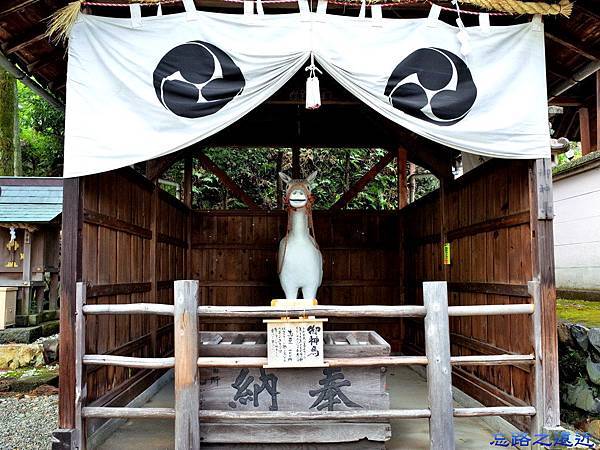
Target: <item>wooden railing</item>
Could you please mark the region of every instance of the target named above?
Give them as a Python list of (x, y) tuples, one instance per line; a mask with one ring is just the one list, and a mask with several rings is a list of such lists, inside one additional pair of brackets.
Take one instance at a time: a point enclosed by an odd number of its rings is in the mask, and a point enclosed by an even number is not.
[[(200, 449), (200, 423), (249, 421), (266, 422), (288, 422), (302, 420), (329, 421), (365, 421), (374, 422), (395, 419), (428, 418), (431, 448), (443, 450), (454, 449), (454, 417), (503, 416), (534, 416), (532, 431), (540, 431), (541, 382), (540, 335), (541, 323), (539, 315), (539, 282), (529, 282), (529, 290), (534, 302), (530, 304), (459, 306), (448, 306), (447, 282), (423, 282), (424, 305), (376, 306), (348, 306), (322, 305), (310, 308), (310, 314), (320, 317), (424, 317), (426, 356), (390, 356), (355, 358), (326, 358), (325, 362), (333, 367), (421, 365), (427, 366), (429, 408), (355, 411), (331, 411), (317, 412), (295, 411), (213, 411), (199, 409), (199, 396), (198, 367), (263, 367), (268, 361), (264, 357), (201, 357), (198, 352), (198, 319), (247, 317), (258, 318), (274, 318), (303, 315), (309, 311), (302, 308), (281, 308), (241, 306), (198, 306), (199, 281), (175, 281), (175, 294), (174, 305), (158, 304), (123, 304), (85, 305), (86, 285), (82, 282), (77, 284), (76, 326), (76, 426), (80, 431), (79, 448), (85, 448), (84, 418), (173, 418), (175, 422), (175, 447), (179, 450)], [(147, 358), (85, 354), (85, 316), (99, 314), (153, 314), (173, 316), (175, 336), (174, 357), (162, 358)], [(135, 368), (158, 369), (175, 368), (175, 408), (85, 407), (86, 391), (83, 365), (108, 365)], [(453, 408), (451, 367), (473, 365), (534, 365), (535, 371), (534, 406), (517, 407), (513, 406), (468, 408)], [(504, 315), (521, 314), (533, 315), (535, 348), (536, 354), (522, 355), (513, 354), (450, 356), (449, 316)]]

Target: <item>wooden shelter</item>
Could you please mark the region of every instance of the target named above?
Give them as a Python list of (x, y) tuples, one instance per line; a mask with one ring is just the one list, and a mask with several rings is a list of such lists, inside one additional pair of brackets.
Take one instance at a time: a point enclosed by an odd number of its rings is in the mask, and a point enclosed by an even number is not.
[[(402, 167), (408, 160), (429, 170), (440, 179), (440, 190), (397, 211), (352, 211), (339, 208), (315, 212), (314, 225), (324, 256), (324, 282), (319, 297), (333, 329), (373, 329), (392, 344), (392, 352), (425, 357), (419, 360), (389, 359), (387, 364), (432, 363), (423, 329), (423, 281), (447, 281), (452, 358), (444, 357), (446, 371), (452, 362), (452, 384), (489, 407), (501, 408), (456, 413), (484, 415), (501, 414), (522, 429), (554, 429), (560, 425), (552, 227), (551, 173), (548, 160), (493, 160), (454, 180), (451, 172), (457, 153), (409, 132), (376, 115), (324, 75), (322, 81), (323, 106), (317, 111), (304, 111), (303, 75), (297, 76), (261, 107), (207, 141), (163, 158), (146, 162), (145, 176), (129, 168), (64, 181), (60, 388), (60, 419), (54, 448), (75, 448), (111, 414), (132, 414), (124, 410), (118, 413), (102, 407), (123, 406), (151, 385), (169, 367), (182, 365), (174, 344), (174, 281), (199, 279), (200, 329), (236, 331), (257, 329), (257, 318), (282, 311), (244, 310), (247, 306), (263, 307), (278, 291), (275, 267), (276, 243), (285, 231), (284, 212), (261, 210), (201, 151), (210, 146), (230, 146), (241, 153), (248, 146), (283, 147), (377, 147), (389, 150), (379, 168), (395, 158)], [(66, 71), (63, 52), (44, 39), (41, 20), (63, 5), (62, 1), (13, 0), (0, 6), (0, 41), (4, 54), (59, 102), (64, 98)], [(549, 91), (553, 104), (571, 104), (565, 96), (574, 93), (577, 105), (589, 100), (591, 78), (554, 96), (574, 75), (595, 62), (600, 23), (591, 1), (576, 2), (572, 19), (549, 19), (546, 29)], [(204, 211), (191, 209), (191, 170), (194, 157), (249, 206), (246, 210)], [(186, 161), (182, 202), (158, 188), (157, 179), (175, 163)], [(412, 18), (425, 16), (430, 4), (412, 2), (383, 12)], [(342, 197), (346, 202), (379, 171), (376, 166)], [(210, 1), (197, 4), (200, 9), (230, 10), (239, 6), (229, 2)], [(125, 9), (90, 6), (96, 14), (127, 15)], [(162, 13), (182, 10), (181, 4), (165, 4)], [(441, 254), (449, 243), (451, 262), (445, 265)], [(498, 23), (513, 23), (525, 18), (497, 17)], [(452, 420), (451, 406), (437, 419)], [(405, 199), (405, 180), (399, 179), (400, 198)], [(198, 350), (190, 346), (186, 367), (196, 366), (188, 357)], [(181, 417), (178, 412), (158, 412), (166, 417)], [(163, 314), (115, 314), (114, 311)], [(268, 5), (274, 9), (286, 9), (285, 5)], [(568, 126), (564, 134), (577, 133)]]
[[(18, 287), (17, 306), (17, 326), (38, 325), (43, 320), (42, 313), (46, 311), (52, 311), (51, 317), (58, 309), (58, 302), (61, 214), (62, 210), (62, 179), (50, 178), (28, 178), (0, 177), (0, 287)], [(11, 229), (14, 233), (15, 238), (11, 244)], [(31, 308), (34, 301), (36, 308)]]

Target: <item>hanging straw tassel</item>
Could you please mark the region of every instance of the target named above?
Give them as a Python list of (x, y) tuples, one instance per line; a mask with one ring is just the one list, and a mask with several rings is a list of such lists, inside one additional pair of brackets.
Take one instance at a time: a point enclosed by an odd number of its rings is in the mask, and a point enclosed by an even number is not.
[(51, 17), (51, 21), (45, 36), (52, 40), (54, 42), (64, 44), (67, 40), (80, 12), (81, 8), (82, 0), (77, 0), (58, 10)]

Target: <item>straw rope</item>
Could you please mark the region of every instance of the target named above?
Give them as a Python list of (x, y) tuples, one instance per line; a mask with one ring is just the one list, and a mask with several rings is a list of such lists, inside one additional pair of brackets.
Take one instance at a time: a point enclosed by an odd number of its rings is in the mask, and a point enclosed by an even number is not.
[(505, 12), (515, 14), (522, 14), (561, 15), (567, 17), (571, 16), (573, 5), (569, 0), (562, 0), (557, 4), (551, 4), (540, 2), (526, 2), (518, 0), (460, 0), (458, 2), (477, 6), (485, 9)]
[[(56, 43), (64, 43), (67, 39), (83, 5), (124, 6), (135, 3), (143, 5), (150, 5), (174, 3), (182, 0), (122, 0), (118, 3), (106, 2), (98, 2), (82, 0), (76, 0), (63, 7), (51, 16), (50, 25), (45, 35)], [(570, 0), (561, 0), (556, 5), (542, 2), (527, 2), (519, 0), (459, 0), (460, 3), (472, 5), (485, 9), (510, 14), (519, 14), (562, 15), (566, 17), (571, 16), (573, 5)], [(424, 0), (367, 0), (368, 4), (379, 4), (383, 6), (392, 6), (411, 3)], [(337, 4), (353, 4), (360, 3), (360, 0), (331, 0)], [(282, 3), (288, 0), (266, 0), (262, 3)], [(240, 0), (225, 0), (229, 1), (242, 1)]]

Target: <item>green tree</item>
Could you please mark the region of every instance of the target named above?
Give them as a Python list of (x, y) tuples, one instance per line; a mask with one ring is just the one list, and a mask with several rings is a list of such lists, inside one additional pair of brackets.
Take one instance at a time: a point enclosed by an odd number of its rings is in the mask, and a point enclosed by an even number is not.
[(22, 150), (23, 170), (25, 176), (60, 176), (62, 172), (64, 131), (64, 113), (54, 107), (23, 84), (18, 82), (20, 137)]
[(6, 71), (0, 68), (0, 175), (6, 176), (21, 175), (21, 169), (19, 140), (17, 136), (18, 125), (17, 102), (17, 91), (15, 78)]

